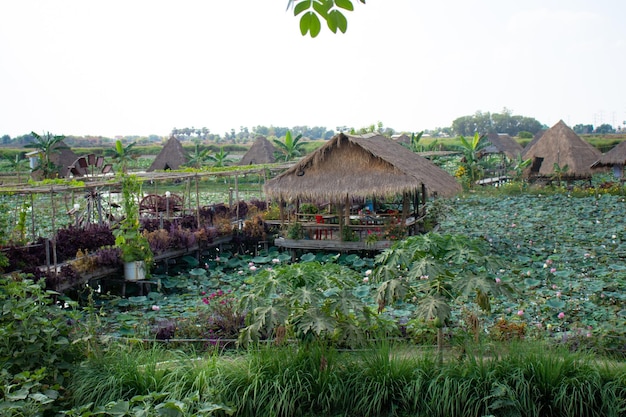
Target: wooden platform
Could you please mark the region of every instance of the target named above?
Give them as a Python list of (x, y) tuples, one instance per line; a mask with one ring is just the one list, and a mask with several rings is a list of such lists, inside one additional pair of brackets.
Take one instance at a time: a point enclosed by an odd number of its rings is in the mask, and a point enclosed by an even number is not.
[(390, 247), (394, 241), (382, 240), (370, 243), (366, 243), (365, 241), (347, 241), (343, 242), (335, 239), (308, 239), (298, 240), (282, 238), (277, 238), (274, 242), (274, 246), (289, 249), (320, 250), (336, 251), (339, 252), (364, 251), (382, 251)]

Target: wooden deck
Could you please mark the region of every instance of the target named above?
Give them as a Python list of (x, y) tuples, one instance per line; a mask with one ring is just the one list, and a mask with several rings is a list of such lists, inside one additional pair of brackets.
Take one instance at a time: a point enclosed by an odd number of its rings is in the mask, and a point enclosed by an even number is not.
[(274, 246), (289, 249), (318, 250), (324, 250), (341, 252), (362, 251), (382, 251), (392, 245), (393, 241), (383, 240), (370, 243), (363, 241), (340, 241), (337, 239), (304, 239), (300, 240), (281, 238), (277, 238), (274, 242)]

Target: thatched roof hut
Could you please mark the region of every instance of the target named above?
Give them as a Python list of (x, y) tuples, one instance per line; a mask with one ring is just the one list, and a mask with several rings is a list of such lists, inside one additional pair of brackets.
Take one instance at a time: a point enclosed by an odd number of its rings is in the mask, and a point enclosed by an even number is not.
[(258, 136), (255, 141), (246, 153), (241, 159), (238, 164), (239, 165), (271, 164), (275, 162), (275, 154), (276, 150), (273, 144), (269, 140), (262, 136)]
[(626, 141), (623, 141), (604, 154), (596, 161), (591, 165), (592, 169), (604, 168), (605, 167), (612, 167), (615, 176), (621, 178), (624, 173), (624, 166), (626, 163)]
[(482, 151), (487, 154), (504, 154), (508, 158), (512, 160), (516, 159), (523, 152), (523, 148), (517, 141), (507, 134), (491, 133), (487, 135), (487, 140), (491, 143)]
[(149, 172), (157, 170), (176, 170), (187, 162), (187, 153), (178, 139), (172, 136), (166, 143), (161, 151), (147, 170)]
[[(69, 171), (69, 166), (79, 157), (63, 141), (59, 141), (54, 147), (50, 156), (50, 160), (58, 168), (57, 172), (58, 178), (65, 178)], [(31, 177), (35, 180), (39, 180), (43, 179), (43, 173), (41, 169), (37, 169), (31, 173)], [(27, 156), (36, 157), (39, 151), (28, 152)]]
[(532, 146), (527, 147), (522, 155), (522, 159), (532, 159), (532, 163), (526, 174), (532, 177), (549, 177), (555, 174), (554, 163), (562, 168), (568, 165), (568, 170), (562, 174), (562, 178), (589, 178), (592, 174), (591, 165), (599, 159), (601, 155), (599, 150), (581, 138), (561, 120), (551, 128), (546, 131)]
[(435, 193), (441, 196), (450, 196), (462, 190), (455, 178), (431, 162), (392, 140), (378, 134), (371, 134), (360, 136), (347, 135), (340, 133), (314, 152), (303, 158), (289, 169), (265, 184), (264, 189), (269, 196), (287, 200), (293, 199), (342, 201), (346, 196), (357, 197), (371, 197), (399, 195), (412, 192), (425, 186), (429, 194)]

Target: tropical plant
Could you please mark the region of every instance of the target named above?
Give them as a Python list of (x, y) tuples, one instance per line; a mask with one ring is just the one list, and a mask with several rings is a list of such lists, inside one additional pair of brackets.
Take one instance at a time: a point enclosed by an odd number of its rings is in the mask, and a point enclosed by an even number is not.
[(225, 151), (223, 146), (219, 148), (221, 150), (213, 155), (207, 155), (208, 159), (213, 161), (214, 162), (213, 166), (216, 167), (222, 167), (226, 166), (227, 158), (229, 155), (229, 153)]
[(512, 168), (514, 176), (513, 180), (517, 182), (521, 182), (523, 176), (524, 170), (530, 166), (532, 162), (532, 159), (528, 159), (524, 160), (519, 152)]
[(53, 161), (53, 155), (61, 152), (61, 150), (68, 148), (62, 142), (65, 138), (65, 136), (57, 135), (52, 135), (51, 133), (47, 132), (42, 135), (38, 135), (35, 131), (30, 133), (34, 137), (35, 142), (25, 145), (26, 148), (33, 148), (38, 150), (40, 159), (38, 165), (33, 169), (34, 171), (41, 170), (43, 179), (48, 179), (57, 177), (58, 173), (58, 166)]
[(278, 150), (284, 155), (285, 161), (288, 161), (296, 157), (301, 156), (303, 149), (303, 145), (300, 141), (303, 135), (299, 134), (294, 138), (292, 135), (291, 131), (287, 131), (285, 137), (284, 142), (277, 139), (273, 139), (273, 141)]
[(276, 337), (278, 332), (286, 332), (294, 335), (303, 341), (326, 340), (342, 345), (355, 346), (363, 342), (367, 334), (375, 329), (374, 313), (362, 301), (369, 296), (369, 287), (361, 287), (362, 279), (355, 271), (332, 262), (323, 264), (315, 260), (294, 265), (280, 265), (274, 268), (261, 271), (248, 280), (249, 292), (241, 297), (237, 312), (246, 313), (246, 326), (240, 334), (240, 343), (247, 344), (265, 338)]
[[(295, 16), (302, 14), (300, 18), (300, 31), (304, 37), (308, 32), (313, 39), (319, 34), (321, 27), (320, 18), (326, 21), (328, 27), (333, 33), (337, 33), (337, 28), (342, 34), (346, 32), (348, 22), (342, 11), (353, 11), (354, 7), (351, 0), (320, 0), (316, 1), (304, 0), (289, 0), (288, 5), (288, 9), (293, 7)], [(362, 3), (365, 4), (365, 0), (358, 0)]]
[(476, 181), (480, 179), (482, 175), (483, 169), (481, 162), (481, 153), (490, 143), (485, 135), (480, 135), (477, 131), (471, 140), (466, 139), (464, 136), (460, 136), (459, 139), (461, 144), (459, 148), (463, 156), (459, 166), (463, 168), (463, 183), (466, 188), (472, 188)]
[(122, 180), (122, 199), (124, 212), (125, 216), (120, 223), (119, 227), (114, 231), (115, 239), (115, 245), (121, 249), (121, 257), (124, 262), (145, 261), (148, 268), (153, 257), (148, 239), (140, 231), (139, 212), (137, 199), (140, 193), (140, 182), (136, 176), (124, 174)]
[(496, 279), (495, 268), (500, 265), (497, 259), (489, 255), (484, 240), (470, 239), (461, 235), (431, 233), (413, 236), (396, 243), (376, 257), (375, 279), (379, 281), (377, 299), (381, 309), (398, 301), (417, 304), (416, 314), (426, 320), (432, 320), (433, 325), (438, 329), (438, 347), (441, 354), (443, 341), (443, 330), (451, 316), (451, 302), (460, 297), (470, 298), (484, 311), (490, 311), (490, 295), (506, 293), (509, 288)]
[(137, 155), (133, 149), (137, 142), (133, 142), (125, 146), (120, 139), (116, 140), (114, 148), (105, 150), (106, 155), (111, 157), (119, 166), (122, 173), (127, 173), (128, 165), (137, 158)]
[(195, 142), (194, 151), (188, 158), (187, 165), (196, 168), (201, 168), (203, 163), (210, 159), (210, 149), (200, 150), (200, 144), (197, 142)]
[(560, 166), (559, 164), (555, 162), (553, 166), (553, 176), (557, 181), (557, 185), (560, 186), (563, 178), (567, 173), (569, 171), (569, 167), (566, 163), (564, 166)]
[(21, 172), (26, 168), (28, 160), (24, 158), (21, 158), (21, 154), (17, 153), (14, 158), (4, 155), (4, 160), (9, 164), (9, 169), (17, 174), (17, 179), (18, 183), (21, 182)]

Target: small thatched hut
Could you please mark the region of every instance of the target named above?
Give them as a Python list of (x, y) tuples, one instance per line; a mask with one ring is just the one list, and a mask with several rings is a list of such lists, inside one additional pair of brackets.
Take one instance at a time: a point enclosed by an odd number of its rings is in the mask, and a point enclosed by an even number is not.
[(591, 166), (592, 169), (596, 169), (608, 167), (612, 167), (615, 178), (623, 178), (624, 174), (624, 166), (626, 163), (626, 141), (623, 141), (604, 154), (595, 162)]
[[(69, 171), (69, 167), (78, 157), (63, 141), (59, 141), (54, 147), (50, 155), (50, 160), (57, 168), (57, 178), (65, 178)], [(43, 172), (41, 169), (32, 170), (31, 177), (35, 180), (43, 180)], [(31, 158), (34, 159), (40, 158), (39, 151), (33, 151), (26, 154)], [(38, 162), (31, 162), (31, 166), (32, 168), (36, 167)]]
[(166, 143), (161, 151), (147, 170), (149, 172), (157, 170), (175, 170), (186, 163), (188, 159), (187, 154), (179, 140), (173, 136), (166, 142)]
[(275, 154), (276, 150), (273, 144), (269, 140), (262, 136), (258, 136), (253, 144), (239, 162), (238, 165), (270, 164), (275, 162)]
[(515, 160), (523, 151), (523, 147), (508, 134), (491, 133), (487, 135), (487, 140), (491, 143), (483, 151), (483, 153), (490, 154), (503, 154), (511, 160)]
[(555, 175), (555, 163), (562, 169), (567, 166), (567, 171), (559, 173), (562, 179), (589, 178), (592, 174), (591, 165), (600, 158), (601, 154), (599, 150), (581, 138), (561, 120), (551, 128), (546, 131), (535, 143), (526, 148), (522, 155), (522, 159), (532, 159), (532, 163), (526, 174), (529, 178), (544, 177), (551, 177)]

